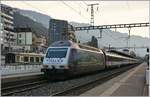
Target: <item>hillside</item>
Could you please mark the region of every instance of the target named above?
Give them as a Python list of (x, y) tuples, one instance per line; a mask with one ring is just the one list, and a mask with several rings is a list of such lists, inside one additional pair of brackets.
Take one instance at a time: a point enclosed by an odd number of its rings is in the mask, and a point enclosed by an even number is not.
[(18, 10), (20, 14), (21, 14), (31, 19), (36, 22), (41, 23), (44, 27), (49, 28), (49, 21), (51, 18), (51, 17), (44, 14), (41, 14), (41, 13), (29, 10), (20, 10), (22, 9)]
[(39, 35), (47, 35), (48, 31), (49, 30), (40, 23), (36, 22), (33, 20), (27, 17), (22, 15), (18, 12), (15, 12), (14, 15), (14, 26), (17, 27), (31, 27), (34, 32)]

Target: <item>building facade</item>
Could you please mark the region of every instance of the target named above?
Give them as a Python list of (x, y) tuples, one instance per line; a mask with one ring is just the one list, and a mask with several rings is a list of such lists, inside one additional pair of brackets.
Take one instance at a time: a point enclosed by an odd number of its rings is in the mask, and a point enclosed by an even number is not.
[(17, 45), (21, 46), (24, 45), (32, 45), (32, 38), (33, 34), (31, 30), (31, 28), (15, 28), (15, 31), (17, 35)]
[(46, 38), (44, 36), (40, 36), (38, 35), (34, 32), (33, 32), (31, 28), (15, 28), (15, 32), (17, 33), (17, 44), (20, 48), (18, 49), (21, 49), (26, 52), (44, 52), (46, 47), (47, 47), (46, 44)]
[(2, 53), (5, 52), (11, 51), (13, 50), (15, 45), (16, 45), (16, 33), (14, 33), (14, 23), (13, 18), (14, 20), (13, 15), (13, 8), (10, 7), (5, 5), (1, 4), (1, 9), (0, 13), (1, 17), (1, 49)]
[(49, 23), (49, 38), (48, 39), (49, 45), (52, 43), (56, 41), (64, 39), (63, 38), (63, 33), (66, 32), (68, 23), (66, 22), (68, 21), (61, 20), (51, 19)]
[(45, 53), (48, 46), (47, 45), (47, 41), (45, 36), (44, 36), (33, 34), (32, 40), (33, 38), (32, 42), (33, 44), (32, 45), (33, 51), (38, 52), (36, 53), (40, 52)]
[(48, 45), (49, 45), (54, 42), (56, 41), (63, 40), (74, 40), (72, 41), (76, 40), (75, 37), (74, 31), (73, 30), (73, 26), (69, 24), (68, 23), (68, 22), (63, 20), (51, 19), (49, 22), (49, 28), (48, 41)]
[(75, 31), (72, 25), (68, 24), (68, 32), (66, 38), (66, 39), (70, 40), (74, 42), (77, 42), (75, 34)]

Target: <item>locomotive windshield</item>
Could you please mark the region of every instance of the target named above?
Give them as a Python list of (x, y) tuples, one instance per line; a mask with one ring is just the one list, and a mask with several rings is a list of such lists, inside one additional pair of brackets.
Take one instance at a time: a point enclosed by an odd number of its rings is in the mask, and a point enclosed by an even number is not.
[(46, 58), (65, 58), (67, 53), (67, 50), (69, 49), (65, 48), (49, 48), (46, 55)]

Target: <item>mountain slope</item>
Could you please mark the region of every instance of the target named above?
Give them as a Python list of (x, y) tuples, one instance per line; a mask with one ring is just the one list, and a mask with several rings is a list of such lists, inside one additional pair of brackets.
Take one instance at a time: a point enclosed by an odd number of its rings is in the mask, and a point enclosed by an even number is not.
[(41, 35), (47, 35), (48, 31), (49, 30), (40, 23), (36, 22), (29, 18), (20, 14), (19, 12), (15, 12), (14, 15), (14, 26), (17, 27), (31, 27), (36, 34)]
[(24, 16), (28, 17), (36, 22), (40, 23), (46, 27), (47, 29), (49, 26), (49, 20), (52, 18), (49, 16), (45, 15), (38, 12), (27, 10), (20, 10), (22, 9), (18, 10), (20, 14), (24, 15)]

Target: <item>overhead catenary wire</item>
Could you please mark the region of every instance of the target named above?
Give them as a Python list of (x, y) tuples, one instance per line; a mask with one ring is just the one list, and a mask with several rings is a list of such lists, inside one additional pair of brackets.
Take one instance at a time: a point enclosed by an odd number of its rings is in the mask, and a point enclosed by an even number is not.
[[(81, 16), (85, 18), (85, 17), (80, 14), (80, 12), (79, 12), (75, 9), (63, 1), (62, 0), (63, 4), (64, 4), (73, 10)], [(23, 2), (27, 5), (40, 11), (44, 12), (44, 11), (28, 3), (24, 1), (21, 2)], [(110, 37), (116, 41), (115, 37), (114, 39), (113, 37), (114, 36), (109, 35)], [(87, 5), (87, 2), (86, 4), (84, 0), (83, 2)], [(45, 13), (46, 13), (46, 12), (45, 11)], [(108, 31), (107, 30), (107, 32), (108, 32)], [(88, 34), (89, 34), (89, 33), (88, 32)], [(120, 42), (120, 41), (119, 40), (119, 42)]]
[[(81, 16), (85, 18), (86, 17), (82, 16), (80, 12), (79, 12), (75, 9), (69, 5), (67, 4), (63, 1), (62, 1), (64, 4), (73, 10)], [(25, 3), (23, 4), (25, 4), (40, 11), (44, 12), (44, 11), (30, 4), (25, 1), (21, 1)], [(84, 1), (82, 2), (86, 5), (88, 4)], [(115, 41), (117, 40), (115, 39), (111, 36)], [(81, 6), (80, 5), (80, 7), (81, 7)], [(45, 13), (46, 13), (46, 12), (45, 11)], [(89, 33), (88, 32), (88, 34), (89, 34)], [(110, 35), (109, 34), (109, 36), (110, 36)], [(119, 40), (119, 42), (120, 42), (120, 41)]]
[[(70, 8), (75, 12), (79, 14), (79, 15), (85, 19), (89, 19), (88, 18), (82, 15), (81, 12), (79, 12), (75, 9), (63, 1), (62, 0), (63, 4), (64, 4)], [(46, 12), (30, 4), (25, 1), (21, 1), (25, 4), (26, 4), (26, 5), (38, 10), (38, 11), (43, 12), (47, 14), (50, 14)]]
[(87, 9), (82, 7), (80, 4), (77, 5), (81, 8), (79, 9), (83, 8), (85, 10)]
[(84, 16), (79, 12), (68, 4), (63, 1), (61, 1), (62, 3), (71, 9), (78, 14), (83, 18), (88, 20), (88, 18)]
[(50, 14), (36, 7), (31, 4), (26, 2), (27, 1), (22, 1), (25, 5), (26, 3), (26, 5), (38, 10), (38, 11), (43, 12), (47, 14)]
[(87, 6), (88, 5), (84, 0), (83, 3)]

